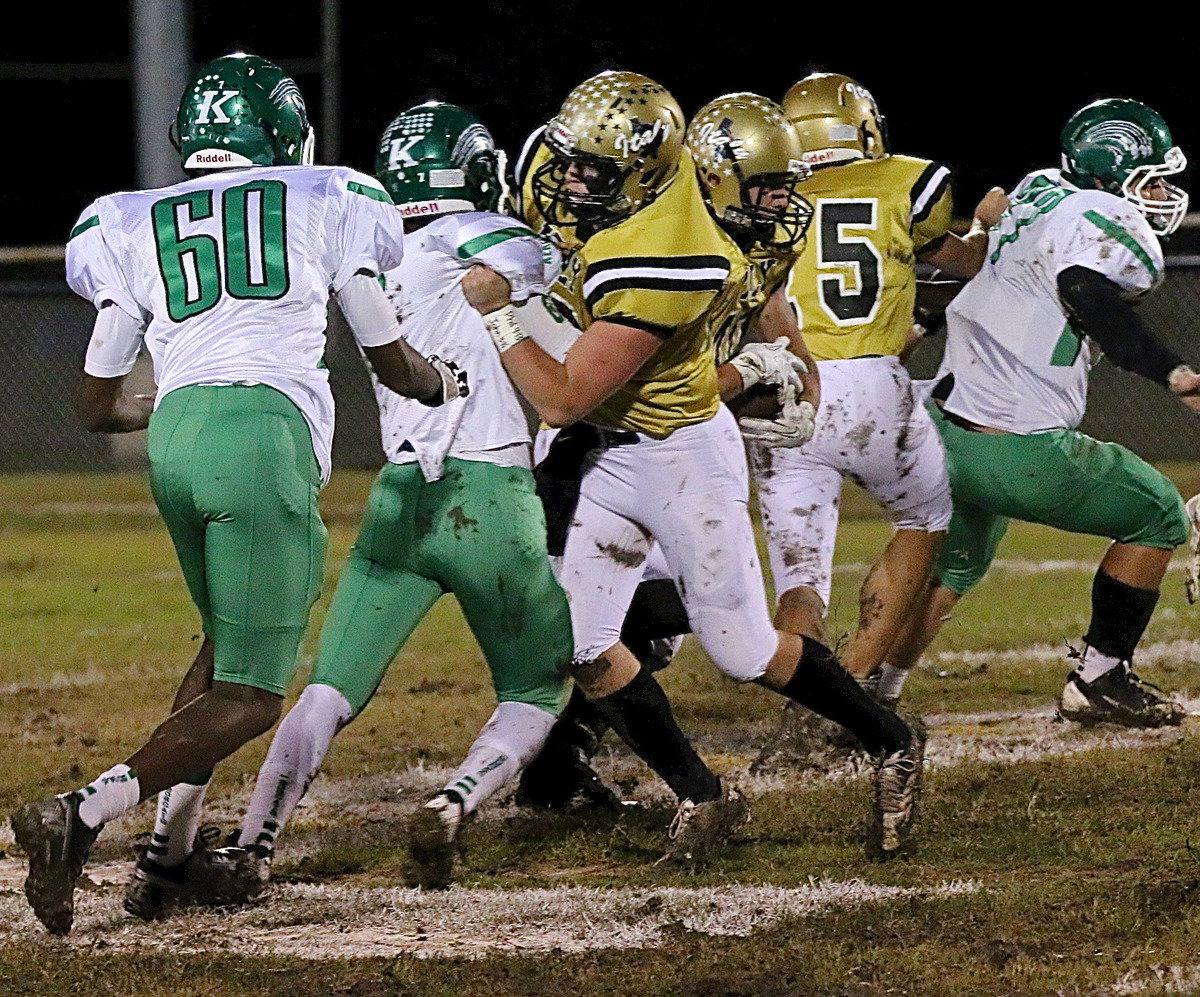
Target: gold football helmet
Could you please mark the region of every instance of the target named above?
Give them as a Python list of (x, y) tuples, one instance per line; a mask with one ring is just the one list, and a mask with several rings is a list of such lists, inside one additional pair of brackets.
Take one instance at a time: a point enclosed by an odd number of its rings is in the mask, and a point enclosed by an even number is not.
[(700, 184), (715, 219), (738, 239), (784, 250), (801, 241), (811, 220), (813, 208), (796, 187), (811, 175), (811, 169), (804, 163), (798, 136), (779, 105), (755, 93), (738, 93), (721, 96), (698, 111), (687, 129), (685, 141), (693, 156)]
[(806, 162), (814, 168), (861, 158), (882, 159), (888, 154), (885, 120), (870, 92), (846, 75), (814, 72), (797, 83), (784, 96), (783, 107), (788, 118), (797, 130)]
[(536, 207), (551, 224), (564, 227), (581, 225), (594, 231), (614, 224), (650, 203), (678, 173), (685, 124), (679, 104), (663, 86), (633, 72), (605, 71), (576, 86), (544, 131), (544, 142), (553, 155), (535, 172), (531, 186)]

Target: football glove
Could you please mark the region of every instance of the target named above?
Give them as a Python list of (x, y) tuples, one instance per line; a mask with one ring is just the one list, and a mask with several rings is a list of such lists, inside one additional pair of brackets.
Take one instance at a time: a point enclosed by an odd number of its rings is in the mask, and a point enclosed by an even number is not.
[(459, 368), (455, 362), (442, 359), (436, 355), (430, 355), (425, 359), (438, 374), (442, 382), (441, 392), (436, 393), (429, 399), (423, 399), (421, 403), (431, 407), (440, 406), (451, 400), (469, 395), (469, 385), (467, 372)]
[(800, 377), (807, 373), (807, 368), (803, 361), (789, 350), (787, 339), (781, 339), (768, 343), (749, 343), (728, 363), (737, 370), (743, 381), (743, 390), (748, 390), (759, 384), (794, 385), (800, 390)]
[(743, 438), (749, 442), (772, 448), (792, 448), (802, 446), (811, 439), (815, 430), (815, 409), (811, 402), (800, 400), (798, 387), (793, 384), (785, 384), (780, 391), (782, 406), (781, 414), (775, 419), (741, 418), (739, 424)]

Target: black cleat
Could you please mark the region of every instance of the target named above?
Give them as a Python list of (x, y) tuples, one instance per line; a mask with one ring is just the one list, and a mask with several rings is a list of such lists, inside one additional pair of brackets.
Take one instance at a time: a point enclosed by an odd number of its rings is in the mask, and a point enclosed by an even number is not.
[(127, 913), (144, 921), (151, 921), (168, 913), (185, 900), (188, 892), (187, 861), (178, 865), (169, 867), (160, 865), (144, 853), (136, 864), (125, 892), (123, 906)]
[(35, 914), (52, 935), (65, 935), (72, 928), (74, 913), (74, 888), (100, 829), (90, 829), (79, 816), (79, 797), (71, 793), (24, 806), (13, 815), (10, 822), (17, 842), (26, 852), (29, 868), (24, 887), (25, 894)]
[(253, 904), (263, 896), (269, 882), (272, 857), (271, 851), (261, 844), (244, 847), (228, 845), (220, 848), (201, 848), (194, 851), (187, 861), (187, 873), (189, 888), (188, 902), (198, 906), (211, 907), (235, 907)]
[(1135, 728), (1154, 728), (1180, 725), (1188, 714), (1182, 705), (1150, 683), (1141, 680), (1125, 663), (1110, 670), (1091, 682), (1085, 682), (1077, 671), (1071, 673), (1060, 697), (1057, 711), (1060, 718), (1085, 724), (1112, 723)]

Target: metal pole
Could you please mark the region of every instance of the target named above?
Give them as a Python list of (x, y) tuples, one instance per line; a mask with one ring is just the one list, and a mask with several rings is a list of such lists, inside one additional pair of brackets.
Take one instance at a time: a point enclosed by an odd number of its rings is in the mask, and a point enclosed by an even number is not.
[(133, 101), (136, 130), (136, 176), (139, 187), (150, 188), (174, 183), (184, 178), (178, 157), (168, 139), (168, 130), (190, 73), (190, 42), (188, 0), (131, 0), (131, 59), (133, 67)]
[(317, 151), (320, 161), (327, 164), (338, 164), (340, 160), (340, 4), (339, 0), (321, 0), (321, 52), (322, 114), (320, 140)]

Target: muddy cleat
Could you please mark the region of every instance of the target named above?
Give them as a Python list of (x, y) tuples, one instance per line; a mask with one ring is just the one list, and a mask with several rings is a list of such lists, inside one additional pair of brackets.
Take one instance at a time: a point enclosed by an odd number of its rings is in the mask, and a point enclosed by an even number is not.
[(10, 823), (16, 840), (28, 857), (29, 869), (24, 886), (25, 894), (35, 914), (52, 935), (65, 935), (72, 927), (74, 912), (74, 888), (100, 829), (89, 829), (78, 815), (79, 799), (72, 793), (24, 806), (12, 816)]
[(522, 771), (515, 802), (520, 806), (533, 809), (564, 810), (578, 799), (586, 806), (597, 809), (618, 809), (622, 806), (620, 798), (604, 782), (591, 766), (589, 756), (578, 746), (561, 742), (556, 744), (548, 743), (541, 753)]
[(739, 789), (730, 789), (719, 798), (697, 804), (688, 798), (681, 802), (669, 830), (671, 844), (657, 864), (665, 862), (696, 862), (704, 860), (715, 846), (723, 843), (748, 817), (748, 805), (744, 795)]
[(1179, 725), (1188, 716), (1183, 706), (1153, 685), (1140, 679), (1125, 663), (1108, 671), (1091, 682), (1085, 682), (1077, 672), (1071, 673), (1060, 697), (1058, 708), (1058, 717), (1084, 724), (1111, 723), (1138, 728), (1154, 728)]
[(1190, 556), (1187, 563), (1185, 580), (1186, 592), (1189, 603), (1195, 604), (1200, 596), (1200, 493), (1189, 499), (1186, 504), (1186, 509), (1191, 529), (1189, 543)]
[(161, 917), (179, 905), (187, 895), (188, 889), (186, 862), (170, 867), (162, 866), (143, 855), (136, 864), (125, 892), (123, 907), (128, 914), (146, 921)]
[(187, 861), (188, 901), (198, 906), (215, 907), (235, 907), (254, 903), (264, 895), (270, 876), (271, 853), (262, 845), (244, 847), (230, 845), (220, 848), (195, 850)]
[(912, 739), (907, 749), (883, 756), (872, 776), (873, 800), (867, 827), (866, 848), (868, 857), (877, 861), (886, 861), (907, 848), (912, 842), (912, 830), (917, 820), (923, 780), (924, 756), (927, 734), (920, 720), (906, 718), (912, 732)]
[(410, 859), (405, 871), (406, 885), (431, 889), (446, 889), (452, 883), (457, 834), (462, 820), (462, 804), (445, 793), (439, 793), (413, 814), (409, 822)]

